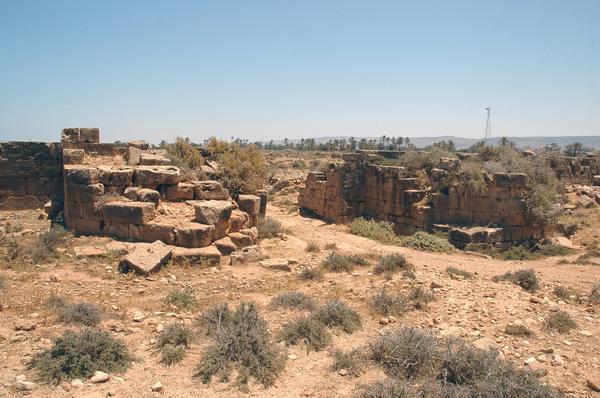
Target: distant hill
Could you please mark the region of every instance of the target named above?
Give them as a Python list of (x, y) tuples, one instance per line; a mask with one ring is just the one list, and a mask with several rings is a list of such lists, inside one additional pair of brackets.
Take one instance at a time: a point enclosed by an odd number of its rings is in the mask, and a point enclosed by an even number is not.
[[(507, 137), (519, 147), (539, 148), (554, 143), (563, 147), (566, 145), (578, 142), (589, 148), (600, 149), (600, 135), (596, 136), (547, 136), (525, 137)], [(468, 138), (452, 136), (440, 136), (436, 137), (409, 137), (411, 143), (420, 148), (428, 146), (441, 141), (447, 141), (452, 140), (458, 149), (464, 149), (482, 140), (480, 139)], [(317, 144), (325, 143), (331, 140), (349, 139), (351, 137), (345, 136), (320, 137), (314, 139)], [(500, 138), (494, 137), (487, 141), (491, 144), (497, 144)], [(353, 137), (358, 141), (364, 138), (368, 140), (377, 139), (379, 137)], [(282, 144), (284, 140), (274, 140), (274, 144)], [(289, 140), (290, 143), (299, 143), (301, 140)]]

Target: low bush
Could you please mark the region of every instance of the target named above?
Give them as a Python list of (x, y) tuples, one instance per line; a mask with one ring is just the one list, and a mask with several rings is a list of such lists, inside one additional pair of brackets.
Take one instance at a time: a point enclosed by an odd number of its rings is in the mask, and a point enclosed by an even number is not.
[(196, 322), (206, 335), (214, 336), (221, 330), (228, 327), (233, 318), (233, 314), (229, 308), (227, 303), (221, 303), (212, 307), (199, 315)]
[(539, 282), (534, 270), (532, 269), (522, 269), (515, 272), (508, 272), (502, 275), (499, 275), (492, 278), (493, 282), (505, 281), (509, 281), (519, 286), (525, 290), (531, 292), (537, 291), (539, 288)]
[(343, 255), (335, 252), (331, 252), (325, 259), (322, 264), (324, 268), (332, 272), (349, 272), (353, 270), (357, 266), (365, 266), (369, 264), (367, 260), (363, 257), (359, 255)]
[(532, 260), (545, 257), (562, 256), (572, 254), (574, 250), (566, 247), (548, 244), (544, 245), (537, 245), (530, 247), (524, 244), (519, 246), (514, 246), (505, 251), (501, 255), (502, 259), (510, 261), (519, 261)]
[(166, 150), (166, 155), (171, 161), (173, 165), (179, 167), (182, 174), (197, 178), (200, 171), (201, 166), (203, 166), (205, 161), (201, 154), (199, 149), (187, 138), (177, 137), (174, 143), (164, 145), (164, 149)]
[(295, 159), (291, 164), (291, 166), (292, 168), (305, 169), (307, 166), (305, 161), (301, 159)]
[(64, 380), (69, 381), (76, 378), (84, 379), (93, 375), (95, 371), (100, 369), (105, 372), (113, 372), (124, 371), (130, 364), (132, 357), (124, 343), (115, 339), (107, 332), (96, 330), (84, 330), (80, 332), (67, 331), (60, 337), (54, 341), (52, 347), (34, 355), (27, 368), (36, 370), (40, 380), (53, 384), (57, 384)]
[(498, 257), (500, 253), (498, 249), (494, 246), (488, 243), (469, 243), (464, 247), (464, 251), (479, 253), (492, 257)]
[(270, 306), (273, 308), (281, 308), (294, 309), (311, 310), (316, 307), (316, 302), (310, 297), (303, 293), (299, 292), (285, 292), (274, 297), (271, 301)]
[(331, 343), (331, 334), (327, 331), (326, 327), (313, 316), (300, 318), (283, 326), (279, 339), (290, 345), (294, 345), (300, 342), (304, 343), (308, 350), (321, 351)]
[(591, 291), (588, 299), (590, 303), (600, 303), (600, 284), (594, 284)]
[(437, 356), (437, 346), (436, 341), (433, 335), (421, 329), (413, 327), (404, 327), (387, 331), (383, 334), (369, 343), (369, 354), (371, 359), (376, 363), (382, 366), (385, 372), (392, 377), (403, 377), (410, 379), (430, 373), (435, 364)]
[(259, 219), (257, 227), (258, 233), (260, 239), (268, 239), (273, 238), (283, 233), (283, 229), (281, 223), (277, 220), (269, 216)]
[(456, 275), (463, 277), (465, 279), (469, 279), (473, 278), (474, 274), (470, 272), (462, 270), (458, 268), (454, 267), (451, 266), (446, 269), (446, 273)]
[(62, 311), (69, 304), (67, 299), (62, 296), (58, 296), (53, 294), (44, 302), (44, 306), (48, 308), (53, 311)]
[(351, 376), (358, 376), (366, 366), (368, 358), (367, 354), (363, 348), (357, 348), (346, 351), (336, 349), (329, 354), (333, 358), (333, 362), (330, 368), (334, 371), (346, 370)]
[(299, 277), (302, 279), (307, 280), (319, 280), (323, 278), (323, 274), (321, 270), (317, 268), (307, 267), (309, 266), (305, 266), (300, 269), (299, 273)]
[(405, 312), (407, 305), (407, 299), (402, 293), (390, 294), (386, 289), (382, 289), (371, 298), (370, 305), (377, 314), (384, 316), (392, 315), (397, 316)]
[(414, 271), (414, 266), (401, 254), (389, 254), (381, 257), (379, 261), (375, 266), (372, 273), (379, 275), (385, 273), (393, 273), (401, 271)]
[(399, 242), (399, 238), (393, 230), (393, 224), (388, 222), (372, 220), (368, 220), (361, 217), (353, 220), (348, 226), (350, 232), (353, 234), (375, 240), (385, 244), (396, 244)]
[(408, 300), (411, 302), (415, 309), (424, 309), (428, 303), (435, 300), (435, 297), (433, 293), (425, 290), (423, 287), (419, 286), (410, 291), (408, 295)]
[(545, 324), (546, 328), (552, 331), (556, 331), (562, 334), (567, 333), (571, 330), (577, 327), (577, 324), (566, 311), (557, 311), (548, 315), (545, 319)]
[(47, 261), (57, 256), (57, 250), (60, 244), (63, 243), (70, 234), (62, 227), (56, 225), (53, 226), (43, 233), (39, 235), (37, 240), (28, 248), (28, 252), (34, 262), (40, 262)]
[[(357, 390), (356, 398), (409, 398), (422, 397), (421, 393), (407, 382), (390, 378), (388, 379), (367, 384), (360, 385)], [(443, 398), (454, 398), (449, 396)]]
[[(83, 301), (64, 305), (61, 309), (61, 312), (59, 316), (59, 321), (66, 324), (75, 324), (87, 326), (95, 326), (101, 323), (102, 317), (102, 309), (94, 303)], [(60, 305), (57, 301), (56, 306)]]
[(529, 328), (522, 324), (507, 324), (505, 328), (505, 334), (506, 334), (514, 336), (530, 336), (533, 334)]
[(324, 246), (325, 251), (326, 250), (336, 250), (337, 246), (336, 243), (329, 243)]
[(265, 186), (268, 172), (263, 153), (256, 145), (245, 145), (243, 146), (238, 143), (229, 143), (221, 141), (220, 145), (223, 149), (220, 153), (216, 154), (216, 159), (219, 166), (217, 177), (228, 191), (235, 197), (241, 194), (255, 194)]
[(192, 309), (196, 307), (198, 303), (193, 291), (191, 288), (186, 287), (186, 288), (174, 290), (169, 293), (164, 299), (164, 303), (168, 305), (173, 305), (181, 309)]
[(172, 323), (167, 325), (157, 338), (156, 348), (161, 352), (161, 362), (167, 365), (171, 365), (182, 360), (185, 356), (186, 349), (189, 348), (192, 340), (192, 333), (191, 329), (182, 324)]
[(455, 250), (454, 246), (446, 239), (438, 236), (421, 231), (419, 231), (411, 236), (402, 238), (400, 244), (402, 246), (422, 251), (441, 252), (450, 252)]
[(333, 300), (328, 302), (317, 310), (314, 315), (318, 321), (328, 327), (339, 327), (345, 332), (350, 334), (360, 329), (362, 325), (362, 322), (359, 314), (353, 309), (343, 302), (338, 300)]
[(571, 300), (571, 296), (576, 294), (575, 293), (575, 292), (564, 286), (556, 286), (553, 290), (554, 295), (566, 302)]
[(305, 249), (306, 252), (320, 252), (320, 250), (319, 246), (316, 242), (312, 241), (309, 241)]
[(233, 371), (237, 374), (236, 383), (241, 386), (246, 386), (250, 378), (254, 378), (257, 382), (266, 387), (271, 386), (283, 369), (284, 363), (284, 358), (271, 341), (266, 323), (260, 315), (254, 303), (242, 302), (231, 315), (229, 322), (221, 323), (220, 329), (216, 330), (213, 337), (214, 343), (205, 350), (199, 363), (195, 369), (194, 376), (201, 379), (203, 383), (208, 383), (215, 376), (221, 381), (228, 381)]

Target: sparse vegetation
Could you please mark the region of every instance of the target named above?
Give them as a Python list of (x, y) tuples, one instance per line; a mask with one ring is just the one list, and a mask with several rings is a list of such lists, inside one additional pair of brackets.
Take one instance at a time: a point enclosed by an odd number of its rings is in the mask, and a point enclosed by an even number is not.
[(591, 291), (588, 299), (590, 303), (594, 303), (596, 304), (600, 303), (600, 284), (594, 284)]
[(548, 315), (545, 319), (545, 324), (546, 328), (552, 331), (556, 331), (562, 334), (567, 333), (571, 330), (577, 327), (577, 324), (566, 311), (557, 311)]
[(215, 376), (222, 381), (227, 381), (235, 369), (237, 375), (236, 383), (241, 386), (246, 386), (250, 378), (254, 378), (257, 382), (265, 386), (271, 386), (283, 368), (284, 360), (281, 354), (276, 349), (270, 339), (267, 325), (260, 315), (254, 303), (242, 302), (231, 315), (230, 321), (221, 323), (219, 329), (215, 330), (214, 343), (205, 350), (200, 361), (195, 370), (194, 377), (200, 378), (204, 383), (208, 383)]
[(268, 239), (273, 238), (281, 234), (283, 230), (281, 223), (277, 220), (268, 216), (263, 218), (259, 219), (257, 227), (258, 231), (259, 238), (264, 239)]
[(197, 319), (197, 323), (206, 335), (214, 336), (218, 332), (223, 329), (228, 327), (233, 318), (233, 314), (226, 303), (220, 303), (203, 312)]
[(366, 365), (368, 359), (365, 350), (361, 348), (357, 348), (346, 351), (337, 349), (332, 351), (330, 354), (333, 359), (333, 363), (331, 369), (334, 371), (346, 370), (351, 376), (358, 376), (362, 372)]
[(508, 272), (502, 275), (499, 275), (492, 278), (493, 282), (505, 281), (509, 281), (519, 286), (527, 291), (533, 292), (539, 290), (539, 282), (534, 270), (532, 269), (522, 269), (515, 272)]
[(64, 380), (70, 381), (75, 378), (88, 378), (96, 371), (100, 369), (106, 372), (113, 372), (124, 371), (130, 364), (132, 357), (124, 343), (114, 339), (109, 333), (98, 330), (87, 329), (80, 332), (67, 331), (60, 337), (54, 341), (52, 347), (36, 354), (28, 364), (28, 368), (36, 370), (40, 380), (53, 384), (57, 384)]
[(368, 220), (361, 217), (353, 220), (348, 226), (350, 232), (353, 234), (375, 240), (385, 244), (398, 244), (399, 238), (394, 231), (391, 223), (382, 221)]
[[(61, 312), (59, 317), (59, 321), (66, 324), (75, 324), (87, 326), (95, 326), (101, 323), (102, 317), (102, 309), (94, 303), (83, 301), (64, 305), (61, 309), (59, 306)], [(60, 305), (59, 302), (55, 302), (56, 306)]]
[(305, 249), (306, 252), (317, 253), (315, 252), (320, 252), (320, 248), (318, 244), (317, 243), (313, 241), (309, 241)]
[(573, 291), (568, 288), (564, 286), (556, 286), (553, 290), (554, 295), (566, 302), (570, 301), (572, 296), (576, 295)]
[(193, 179), (198, 178), (198, 175), (201, 174), (201, 167), (205, 161), (196, 145), (191, 142), (189, 138), (177, 137), (174, 143), (170, 144), (164, 144), (164, 148), (166, 151), (166, 155), (171, 161), (173, 165), (179, 167), (183, 176), (189, 177), (187, 179)]
[(373, 309), (377, 314), (385, 316), (392, 315), (400, 315), (406, 310), (407, 304), (407, 299), (402, 293), (390, 294), (386, 289), (382, 289), (370, 299), (370, 304)]
[(274, 297), (271, 301), (270, 306), (273, 308), (283, 308), (292, 309), (311, 310), (316, 307), (316, 302), (310, 297), (303, 293), (299, 292), (286, 292), (278, 295)]
[(321, 351), (331, 343), (331, 335), (324, 325), (313, 316), (299, 318), (292, 322), (284, 325), (280, 333), (280, 339), (286, 343), (292, 345), (298, 344), (300, 342), (304, 343), (308, 350)]
[(379, 261), (375, 266), (373, 270), (373, 273), (378, 275), (386, 273), (393, 273), (401, 271), (414, 271), (414, 266), (401, 254), (389, 254), (381, 257)]
[(365, 266), (369, 264), (367, 260), (363, 257), (359, 255), (343, 255), (336, 252), (331, 252), (325, 259), (322, 264), (324, 268), (332, 272), (349, 272), (353, 270), (357, 266)]
[(324, 246), (325, 251), (326, 250), (336, 250), (337, 248), (337, 247), (336, 243), (329, 243)]
[(319, 280), (323, 278), (323, 274), (321, 270), (317, 268), (307, 267), (309, 266), (305, 266), (300, 269), (299, 273), (299, 277), (302, 279), (307, 280)]
[(441, 252), (450, 252), (455, 250), (454, 246), (448, 242), (448, 240), (439, 236), (427, 233), (428, 232), (419, 231), (411, 236), (402, 238), (400, 244), (402, 246), (422, 251)]
[(446, 273), (456, 275), (463, 277), (465, 279), (469, 279), (473, 278), (474, 274), (470, 272), (462, 270), (458, 268), (450, 266), (446, 269)]
[(187, 310), (195, 308), (197, 306), (198, 302), (195, 296), (194, 292), (191, 288), (185, 287), (187, 288), (177, 289), (172, 291), (164, 298), (164, 303), (168, 305), (173, 305), (181, 309), (187, 309)]
[(192, 339), (192, 331), (185, 325), (177, 323), (170, 323), (159, 334), (156, 345), (157, 349), (161, 352), (161, 362), (169, 366), (182, 360), (185, 356), (185, 351), (190, 346)]
[(362, 324), (360, 316), (356, 311), (343, 302), (338, 300), (333, 300), (328, 302), (317, 310), (314, 315), (318, 321), (328, 327), (338, 327), (345, 332), (350, 334), (360, 329)]
[(418, 391), (407, 382), (389, 378), (387, 379), (367, 384), (360, 385), (357, 390), (357, 398), (411, 398), (420, 396)]
[(425, 290), (422, 286), (418, 286), (410, 291), (408, 295), (408, 300), (413, 304), (414, 308), (419, 310), (425, 308), (429, 302), (430, 302), (436, 299), (433, 293)]
[(529, 328), (522, 324), (507, 324), (505, 328), (505, 334), (506, 334), (514, 336), (530, 336), (533, 334)]

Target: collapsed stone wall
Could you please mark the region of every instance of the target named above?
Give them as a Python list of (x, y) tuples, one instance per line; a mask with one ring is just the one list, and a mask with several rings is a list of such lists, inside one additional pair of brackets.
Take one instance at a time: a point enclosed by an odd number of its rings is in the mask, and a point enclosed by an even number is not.
[(547, 163), (552, 169), (560, 180), (572, 183), (591, 185), (600, 185), (600, 158), (597, 156), (588, 156), (583, 158), (571, 157), (552, 157), (546, 158)]
[(33, 209), (43, 207), (45, 203), (51, 200), (56, 203), (62, 203), (63, 190), (62, 177), (62, 145), (58, 143), (24, 142), (6, 142), (0, 144), (0, 209), (10, 210)]
[[(365, 216), (393, 223), (397, 233), (408, 235), (420, 230), (430, 231), (437, 228), (449, 231), (456, 241), (463, 242), (516, 244), (528, 239), (538, 239), (549, 233), (550, 228), (532, 224), (526, 217), (524, 194), (526, 186), (526, 174), (496, 173), (481, 191), (461, 183), (453, 183), (445, 193), (432, 191), (431, 186), (424, 186), (419, 179), (407, 177), (403, 167), (391, 166), (381, 166), (370, 164), (362, 154), (346, 154), (343, 158), (346, 162), (334, 166), (325, 172), (309, 172), (304, 186), (299, 191), (299, 207), (337, 223), (346, 223), (357, 217)], [(441, 176), (445, 170), (434, 169)], [(471, 230), (475, 226), (486, 227)]]

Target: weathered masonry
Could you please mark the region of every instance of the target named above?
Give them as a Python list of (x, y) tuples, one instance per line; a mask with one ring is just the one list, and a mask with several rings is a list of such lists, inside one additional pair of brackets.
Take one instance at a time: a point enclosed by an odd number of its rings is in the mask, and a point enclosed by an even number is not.
[(111, 143), (101, 143), (99, 130), (94, 128), (69, 128), (62, 131), (62, 142), (49, 144), (16, 142), (1, 144), (0, 206), (15, 209), (44, 207), (53, 212), (63, 211), (65, 226), (74, 231), (87, 234), (106, 235), (137, 241), (154, 242), (158, 240), (170, 245), (194, 248), (210, 246), (219, 253), (226, 254), (254, 243), (258, 234), (256, 227), (259, 215), (266, 210), (266, 195), (240, 195), (234, 200), (217, 180), (183, 181), (179, 168), (172, 166), (164, 151), (150, 149), (147, 143), (138, 141), (129, 143), (126, 147), (118, 147)]
[[(459, 183), (452, 184), (444, 194), (433, 189), (438, 182), (434, 173), (429, 186), (424, 186), (420, 179), (406, 177), (404, 168), (395, 166), (380, 166), (369, 163), (364, 153), (344, 154), (344, 163), (330, 167), (326, 172), (310, 172), (299, 194), (299, 207), (337, 223), (346, 223), (361, 216), (392, 222), (397, 233), (408, 235), (420, 230), (431, 231), (437, 229), (449, 231), (454, 243), (494, 243), (506, 245), (516, 244), (525, 240), (542, 238), (550, 233), (551, 228), (532, 224), (526, 216), (524, 195), (527, 177), (523, 174), (495, 173), (485, 190), (479, 191)], [(439, 169), (438, 173), (443, 174), (443, 170)]]

